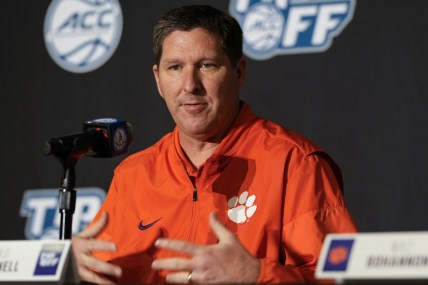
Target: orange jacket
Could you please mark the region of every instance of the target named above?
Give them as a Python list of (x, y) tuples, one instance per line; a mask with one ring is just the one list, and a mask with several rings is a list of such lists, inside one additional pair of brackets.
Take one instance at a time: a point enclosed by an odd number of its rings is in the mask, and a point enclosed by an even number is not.
[(176, 256), (174, 252), (156, 249), (153, 245), (158, 236), (204, 244), (212, 244), (217, 241), (208, 224), (208, 214), (215, 210), (220, 221), (235, 234), (250, 253), (261, 260), (261, 271), (258, 282), (286, 283), (314, 282), (314, 271), (325, 234), (333, 232), (356, 232), (356, 227), (346, 207), (341, 188), (338, 170), (331, 159), (318, 147), (306, 139), (272, 122), (255, 116), (246, 103), (242, 103), (240, 114), (232, 129), (205, 164), (195, 171), (187, 160), (179, 144), (177, 128), (154, 145), (125, 159), (116, 169), (112, 183), (105, 201), (101, 208), (109, 213), (109, 223), (98, 238), (114, 241), (119, 249), (114, 253), (94, 253), (99, 257), (121, 265), (123, 272), (120, 282), (163, 283), (166, 272), (156, 272), (151, 269), (152, 259)]

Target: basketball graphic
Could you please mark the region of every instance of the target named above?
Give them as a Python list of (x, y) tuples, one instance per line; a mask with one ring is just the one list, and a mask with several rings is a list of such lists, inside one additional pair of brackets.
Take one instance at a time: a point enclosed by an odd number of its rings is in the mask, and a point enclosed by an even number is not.
[(259, 4), (252, 6), (244, 18), (243, 21), (244, 41), (246, 45), (256, 52), (264, 52), (275, 48), (279, 45), (283, 31), (284, 21), (284, 17), (280, 10), (277, 9), (274, 5), (265, 3), (259, 3)]
[(120, 6), (117, 0), (53, 0), (49, 7), (46, 15), (44, 27), (45, 43), (48, 51), (53, 60), (62, 68), (71, 72), (78, 73), (82, 73), (91, 71), (101, 66), (112, 56), (118, 45), (122, 31), (122, 14)]

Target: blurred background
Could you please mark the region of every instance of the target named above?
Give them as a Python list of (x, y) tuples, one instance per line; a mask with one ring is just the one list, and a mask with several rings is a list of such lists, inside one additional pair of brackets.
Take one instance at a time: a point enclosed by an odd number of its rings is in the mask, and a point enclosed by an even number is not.
[(63, 171), (61, 163), (52, 156), (44, 156), (39, 149), (48, 138), (81, 132), (84, 121), (106, 117), (121, 118), (133, 124), (135, 137), (126, 155), (110, 158), (81, 157), (76, 166), (76, 181), (81, 201), (74, 218), (76, 232), (86, 226), (102, 201), (108, 189), (114, 169), (125, 157), (151, 145), (175, 127), (157, 91), (152, 72), (154, 61), (151, 49), (152, 28), (157, 18), (171, 8), (184, 4), (210, 4), (235, 16), (244, 28), (246, 39), (245, 51), (249, 68), (247, 81), (240, 98), (247, 101), (256, 113), (304, 135), (325, 149), (341, 167), (344, 176), (345, 198), (361, 232), (410, 231), (428, 230), (426, 215), (428, 195), (428, 135), (427, 131), (428, 83), (428, 1), (420, 0), (401, 1), (397, 0), (280, 1), (228, 0), (205, 1), (75, 0), (53, 1), (14, 0), (2, 2), (0, 86), (2, 133), (0, 144), (3, 153), (0, 164), (0, 239), (37, 239), (55, 236), (58, 224), (57, 197)]

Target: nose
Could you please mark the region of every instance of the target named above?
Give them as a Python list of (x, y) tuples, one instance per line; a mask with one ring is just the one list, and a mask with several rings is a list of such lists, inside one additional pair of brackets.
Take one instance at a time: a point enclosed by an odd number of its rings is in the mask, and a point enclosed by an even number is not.
[(201, 82), (200, 75), (197, 68), (193, 66), (189, 66), (186, 68), (184, 68), (184, 71), (182, 75), (183, 76), (182, 81), (183, 79), (183, 89), (186, 93), (191, 94), (198, 95), (201, 89)]

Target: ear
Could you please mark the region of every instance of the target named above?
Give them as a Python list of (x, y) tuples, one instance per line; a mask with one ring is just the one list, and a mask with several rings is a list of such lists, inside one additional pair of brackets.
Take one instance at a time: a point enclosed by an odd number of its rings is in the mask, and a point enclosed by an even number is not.
[(242, 86), (245, 80), (247, 71), (247, 63), (244, 57), (242, 56), (238, 61), (236, 64), (236, 71), (237, 73), (240, 86)]
[(159, 73), (158, 65), (157, 64), (153, 65), (153, 68), (152, 68), (155, 79), (157, 86), (158, 92), (161, 97), (164, 98), (164, 96), (163, 96), (160, 88), (160, 84)]

